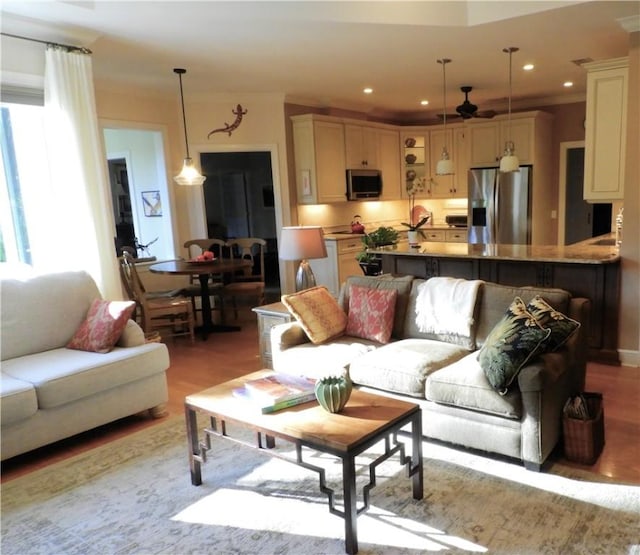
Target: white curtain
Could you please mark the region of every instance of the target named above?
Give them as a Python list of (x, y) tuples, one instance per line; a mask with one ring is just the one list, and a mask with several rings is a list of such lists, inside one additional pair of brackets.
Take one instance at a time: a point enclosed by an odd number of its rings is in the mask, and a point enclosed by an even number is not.
[(51, 183), (44, 187), (43, 194), (47, 215), (40, 227), (43, 232), (33, 247), (38, 249), (37, 257), (51, 270), (85, 270), (92, 275), (105, 299), (122, 299), (122, 293), (114, 247), (114, 227), (106, 165), (98, 124), (93, 84), (92, 61), (89, 55), (48, 46), (45, 57), (45, 133), (50, 167)]

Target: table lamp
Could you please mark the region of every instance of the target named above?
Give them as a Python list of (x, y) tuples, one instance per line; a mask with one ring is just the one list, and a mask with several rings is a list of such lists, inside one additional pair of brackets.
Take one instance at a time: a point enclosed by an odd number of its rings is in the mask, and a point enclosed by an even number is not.
[(323, 231), (320, 226), (298, 226), (294, 227), (283, 227), (281, 233), (279, 249), (279, 258), (283, 260), (301, 260), (296, 275), (296, 291), (300, 291), (312, 287), (316, 285), (315, 277), (307, 259), (323, 258), (327, 257), (327, 253), (325, 244)]

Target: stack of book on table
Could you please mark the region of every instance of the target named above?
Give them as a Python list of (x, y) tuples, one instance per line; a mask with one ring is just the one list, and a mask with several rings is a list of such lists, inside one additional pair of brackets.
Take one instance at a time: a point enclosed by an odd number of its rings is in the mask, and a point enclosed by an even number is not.
[(274, 373), (264, 377), (246, 381), (244, 386), (233, 391), (234, 396), (249, 402), (261, 410), (263, 414), (273, 412), (307, 402), (315, 399), (315, 380), (308, 378), (280, 373)]

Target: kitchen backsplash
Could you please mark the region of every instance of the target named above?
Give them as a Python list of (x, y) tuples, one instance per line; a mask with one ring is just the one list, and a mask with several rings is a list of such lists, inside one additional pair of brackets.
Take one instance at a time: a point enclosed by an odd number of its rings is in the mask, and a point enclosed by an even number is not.
[[(355, 215), (360, 215), (359, 221), (365, 226), (365, 230), (369, 231), (382, 225), (386, 226), (397, 227), (403, 222), (407, 222), (409, 218), (409, 200), (399, 201), (375, 201), (351, 202), (317, 205), (298, 205), (299, 225), (318, 225), (323, 227), (326, 232), (348, 230)], [(434, 214), (432, 225), (439, 226), (446, 226), (445, 217), (450, 214), (467, 214), (467, 199), (419, 199), (415, 202)]]

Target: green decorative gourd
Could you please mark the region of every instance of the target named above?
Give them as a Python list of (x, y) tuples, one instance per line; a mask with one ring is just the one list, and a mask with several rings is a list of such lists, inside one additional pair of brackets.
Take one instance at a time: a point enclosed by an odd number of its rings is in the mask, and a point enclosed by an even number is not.
[(346, 404), (352, 392), (352, 383), (348, 377), (341, 376), (339, 377), (332, 376), (318, 379), (315, 385), (315, 395), (320, 405), (329, 412), (334, 413), (340, 412)]

